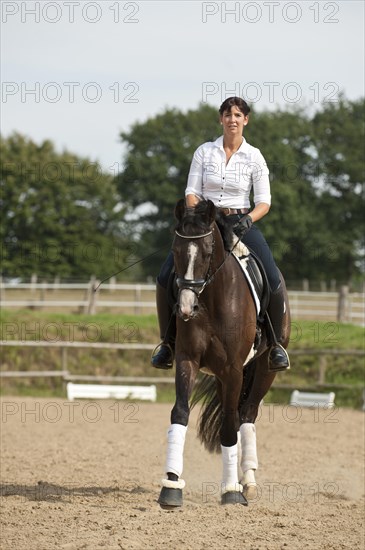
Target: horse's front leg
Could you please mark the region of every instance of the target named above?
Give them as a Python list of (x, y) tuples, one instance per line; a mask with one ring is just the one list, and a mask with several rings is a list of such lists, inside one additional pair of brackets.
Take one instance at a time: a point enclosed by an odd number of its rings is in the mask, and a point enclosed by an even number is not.
[(180, 477), (183, 470), (183, 454), (186, 434), (190, 412), (189, 401), (193, 388), (198, 370), (198, 363), (188, 358), (181, 358), (177, 353), (176, 360), (176, 376), (175, 380), (176, 390), (176, 398), (174, 406), (171, 412), (171, 424), (168, 431), (167, 444), (167, 453), (165, 471), (168, 477), (162, 480), (162, 487), (158, 501), (162, 508), (171, 509), (177, 507), (182, 506), (183, 502), (182, 493), (185, 483)]

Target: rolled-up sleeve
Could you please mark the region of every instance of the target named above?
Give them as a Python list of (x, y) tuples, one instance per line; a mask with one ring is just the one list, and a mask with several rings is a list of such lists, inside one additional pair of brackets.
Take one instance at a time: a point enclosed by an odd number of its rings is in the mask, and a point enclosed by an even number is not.
[(203, 177), (203, 148), (201, 145), (194, 153), (190, 168), (187, 182), (187, 186), (185, 190), (185, 195), (193, 194), (203, 199), (202, 187)]
[(256, 151), (254, 166), (252, 172), (252, 180), (254, 195), (254, 201), (255, 205), (261, 203), (265, 203), (271, 205), (271, 196), (269, 174), (269, 170), (267, 166), (266, 162), (263, 156), (259, 150)]

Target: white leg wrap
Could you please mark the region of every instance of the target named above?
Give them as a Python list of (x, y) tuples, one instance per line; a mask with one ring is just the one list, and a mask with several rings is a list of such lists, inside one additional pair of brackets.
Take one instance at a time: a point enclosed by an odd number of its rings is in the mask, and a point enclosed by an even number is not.
[(237, 457), (237, 465), (238, 479), (240, 479), (241, 473), (240, 465), (241, 463), (242, 455), (241, 436), (240, 431), (238, 431), (237, 434), (237, 452), (238, 450)]
[(186, 434), (187, 426), (183, 426), (179, 424), (171, 424), (168, 433), (168, 439), (166, 465), (166, 473), (170, 472), (175, 474), (179, 477), (181, 476), (183, 469), (183, 453)]
[(241, 442), (242, 450), (241, 467), (243, 473), (249, 470), (256, 470), (258, 467), (258, 463), (256, 443), (256, 429), (254, 423), (245, 423), (240, 426)]
[(251, 485), (256, 485), (256, 483), (254, 471), (253, 469), (249, 469), (244, 472), (241, 482), (244, 486)]
[(238, 445), (236, 444), (228, 448), (222, 445), (221, 445), (223, 465), (222, 486), (222, 494), (229, 491), (242, 491), (242, 487), (238, 481), (238, 473), (237, 469), (238, 459)]

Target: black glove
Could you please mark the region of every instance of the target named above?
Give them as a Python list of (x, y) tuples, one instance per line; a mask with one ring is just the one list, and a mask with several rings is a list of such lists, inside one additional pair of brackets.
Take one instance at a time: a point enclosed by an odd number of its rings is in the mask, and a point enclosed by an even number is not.
[(252, 218), (247, 214), (240, 218), (238, 222), (233, 225), (233, 228), (234, 232), (237, 236), (237, 237), (241, 239), (250, 229), (253, 223)]

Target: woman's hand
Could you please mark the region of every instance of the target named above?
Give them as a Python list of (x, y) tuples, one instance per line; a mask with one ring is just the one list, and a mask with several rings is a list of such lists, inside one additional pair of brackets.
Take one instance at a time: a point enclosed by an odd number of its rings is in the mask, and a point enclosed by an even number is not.
[(253, 222), (251, 216), (247, 214), (242, 217), (238, 222), (233, 225), (233, 229), (238, 238), (240, 239), (249, 231), (251, 227)]
[(189, 194), (185, 196), (186, 207), (189, 208), (194, 208), (198, 202), (200, 202), (201, 199), (197, 196), (193, 194)]

